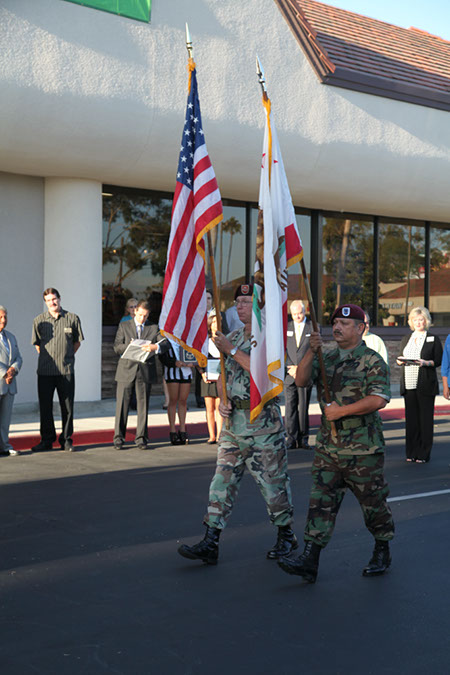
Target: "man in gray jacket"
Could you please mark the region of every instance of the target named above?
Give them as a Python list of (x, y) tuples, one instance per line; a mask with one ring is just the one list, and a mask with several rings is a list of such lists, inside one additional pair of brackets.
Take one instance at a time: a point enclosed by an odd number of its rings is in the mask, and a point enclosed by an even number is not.
[(17, 391), (16, 377), (22, 365), (22, 358), (20, 354), (16, 338), (13, 334), (6, 330), (7, 320), (7, 311), (5, 307), (0, 304), (0, 454), (7, 455), (19, 455), (19, 451), (13, 449), (9, 441), (9, 430), (14, 398)]

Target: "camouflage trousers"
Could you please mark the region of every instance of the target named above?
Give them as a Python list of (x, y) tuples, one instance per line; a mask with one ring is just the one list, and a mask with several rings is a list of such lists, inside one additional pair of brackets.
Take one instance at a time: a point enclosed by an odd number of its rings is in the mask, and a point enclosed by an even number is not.
[(386, 501), (390, 490), (384, 478), (384, 453), (365, 455), (342, 456), (336, 453), (328, 454), (316, 450), (312, 471), (313, 484), (311, 490), (309, 508), (305, 530), (305, 540), (313, 541), (323, 547), (329, 542), (333, 532), (337, 515), (347, 488), (351, 490), (356, 497), (362, 509), (366, 527), (377, 540), (390, 541), (394, 535), (394, 525), (391, 511)]
[(292, 522), (293, 510), (289, 477), (287, 471), (287, 456), (284, 439), (284, 433), (278, 433), (250, 436), (238, 436), (222, 429), (215, 473), (210, 486), (208, 507), (204, 522), (207, 526), (224, 529), (231, 514), (246, 467), (257, 483), (265, 501), (270, 520), (276, 526), (282, 527)]

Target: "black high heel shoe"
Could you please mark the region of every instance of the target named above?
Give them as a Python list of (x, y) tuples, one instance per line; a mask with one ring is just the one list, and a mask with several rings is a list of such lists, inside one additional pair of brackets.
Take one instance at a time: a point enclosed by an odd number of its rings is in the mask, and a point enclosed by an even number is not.
[(183, 445), (188, 444), (189, 444), (189, 440), (187, 436), (186, 432), (180, 431), (178, 433), (179, 444)]
[(171, 444), (174, 445), (178, 445), (180, 444), (180, 440), (179, 436), (177, 432), (170, 432), (169, 436)]

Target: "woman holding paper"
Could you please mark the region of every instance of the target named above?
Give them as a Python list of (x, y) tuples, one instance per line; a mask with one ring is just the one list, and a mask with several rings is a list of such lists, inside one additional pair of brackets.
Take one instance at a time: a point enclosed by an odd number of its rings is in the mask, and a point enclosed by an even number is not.
[(217, 367), (217, 378), (216, 375), (215, 360), (220, 359), (220, 353), (212, 340), (216, 333), (217, 329), (217, 319), (215, 313), (208, 316), (208, 333), (209, 337), (208, 346), (208, 369), (202, 373), (201, 394), (204, 398), (205, 402), (207, 423), (209, 435), (208, 444), (214, 444), (219, 436), (222, 428), (223, 420), (218, 411), (220, 400), (218, 396), (216, 383), (219, 375), (219, 370)]
[(397, 364), (403, 366), (400, 387), (400, 393), (404, 396), (405, 404), (406, 448), (406, 462), (425, 463), (429, 461), (433, 440), (434, 397), (439, 393), (439, 389), (436, 370), (441, 364), (442, 356), (442, 345), (438, 336), (429, 332), (431, 317), (429, 311), (423, 307), (415, 307), (409, 314), (408, 323), (413, 333), (403, 337), (400, 347), (401, 355), (397, 359)]

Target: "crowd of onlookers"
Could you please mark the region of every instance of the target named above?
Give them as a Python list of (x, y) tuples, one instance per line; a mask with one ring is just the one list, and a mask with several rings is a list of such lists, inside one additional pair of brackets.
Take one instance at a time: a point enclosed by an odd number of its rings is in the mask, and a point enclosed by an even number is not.
[[(173, 446), (189, 442), (186, 426), (187, 399), (194, 382), (197, 405), (205, 408), (208, 431), (207, 444), (216, 443), (222, 428), (217, 385), (220, 354), (214, 342), (220, 320), (222, 333), (229, 333), (242, 325), (233, 306), (218, 316), (214, 307), (212, 293), (207, 290), (208, 366), (201, 369), (178, 344), (161, 336), (157, 325), (149, 322), (150, 308), (148, 302), (131, 298), (127, 302), (116, 333), (114, 349), (118, 356), (123, 356), (131, 341), (140, 340), (138, 357), (119, 358), (116, 373), (116, 415), (114, 437), (114, 448), (123, 448), (129, 409), (137, 410), (138, 421), (135, 442), (140, 450), (148, 447), (147, 413), (152, 384), (156, 383), (157, 375), (154, 355), (158, 355), (163, 367), (164, 407), (167, 411), (169, 426), (169, 439)], [(33, 320), (32, 342), (38, 353), (37, 373), (41, 441), (32, 448), (33, 452), (49, 450), (57, 439), (62, 449), (72, 451), (75, 354), (84, 338), (79, 317), (62, 308), (60, 294), (55, 288), (47, 288), (43, 294), (47, 310)], [(443, 348), (439, 337), (430, 330), (431, 316), (425, 307), (416, 307), (410, 313), (408, 322), (412, 332), (401, 340), (397, 362), (402, 368), (400, 391), (405, 400), (406, 458), (408, 462), (423, 463), (429, 461), (433, 438), (434, 399), (439, 392), (436, 369), (441, 366), (444, 397), (449, 401), (450, 335)], [(295, 383), (296, 368), (308, 349), (311, 327), (303, 301), (295, 299), (290, 306), (291, 321), (287, 325), (287, 351), (285, 387), (285, 419), (287, 448), (309, 448), (309, 404), (312, 387), (298, 387)], [(15, 336), (7, 329), (7, 309), (0, 305), (0, 454), (18, 455), (9, 441), (9, 430), (17, 378), (23, 362)], [(370, 331), (370, 316), (366, 313), (363, 340), (388, 363), (388, 355), (383, 339)], [(53, 417), (53, 397), (56, 390), (61, 408), (62, 428), (57, 438)]]

